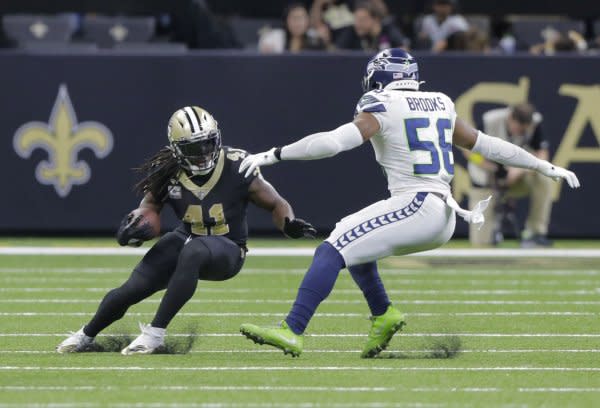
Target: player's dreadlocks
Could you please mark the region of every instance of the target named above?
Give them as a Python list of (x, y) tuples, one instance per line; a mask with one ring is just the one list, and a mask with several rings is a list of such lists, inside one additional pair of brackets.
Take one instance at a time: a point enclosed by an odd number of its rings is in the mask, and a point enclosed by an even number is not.
[(157, 202), (162, 202), (166, 197), (167, 193), (167, 188), (171, 179), (175, 178), (180, 169), (179, 163), (173, 153), (170, 146), (165, 146), (152, 157), (144, 162), (140, 167), (135, 169), (138, 173), (142, 174), (142, 179), (134, 185), (134, 190), (138, 193), (142, 195), (150, 191)]

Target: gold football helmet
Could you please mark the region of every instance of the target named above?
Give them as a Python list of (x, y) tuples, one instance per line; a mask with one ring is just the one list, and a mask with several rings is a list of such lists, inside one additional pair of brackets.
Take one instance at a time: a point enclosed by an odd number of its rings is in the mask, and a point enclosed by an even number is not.
[(219, 157), (221, 146), (221, 135), (218, 127), (218, 123), (208, 111), (196, 106), (187, 106), (176, 111), (171, 117), (168, 124), (168, 136), (169, 142), (174, 154), (179, 162), (180, 166), (194, 175), (205, 174), (209, 173), (214, 167)]

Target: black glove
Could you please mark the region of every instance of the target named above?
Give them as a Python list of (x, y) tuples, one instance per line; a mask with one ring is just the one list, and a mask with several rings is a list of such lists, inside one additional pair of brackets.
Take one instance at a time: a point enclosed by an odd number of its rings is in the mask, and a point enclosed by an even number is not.
[(124, 246), (126, 245), (136, 247), (141, 246), (143, 242), (153, 238), (152, 226), (148, 223), (141, 223), (143, 216), (142, 214), (136, 215), (132, 212), (131, 212), (125, 216), (121, 222), (120, 226), (117, 233), (117, 240), (120, 246)]
[(285, 235), (291, 238), (295, 239), (304, 237), (309, 238), (315, 238), (317, 232), (315, 228), (309, 223), (303, 220), (298, 218), (291, 220), (287, 217), (286, 217), (283, 231)]

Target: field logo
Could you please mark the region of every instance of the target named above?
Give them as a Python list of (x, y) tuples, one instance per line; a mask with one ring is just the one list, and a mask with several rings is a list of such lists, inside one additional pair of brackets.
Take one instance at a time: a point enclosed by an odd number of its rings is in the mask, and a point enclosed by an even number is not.
[(35, 176), (39, 183), (46, 185), (53, 185), (58, 195), (64, 198), (69, 194), (73, 186), (87, 183), (92, 175), (88, 163), (78, 159), (78, 155), (81, 150), (88, 148), (92, 150), (97, 158), (101, 159), (106, 157), (113, 149), (113, 136), (109, 129), (101, 123), (92, 121), (78, 123), (76, 115), (68, 93), (66, 85), (62, 84), (59, 88), (59, 92), (51, 112), (49, 123), (35, 121), (24, 124), (16, 131), (13, 141), (14, 149), (19, 156), (25, 159), (29, 158), (34, 150), (39, 149), (45, 150), (48, 154), (48, 159), (40, 162), (36, 167)]

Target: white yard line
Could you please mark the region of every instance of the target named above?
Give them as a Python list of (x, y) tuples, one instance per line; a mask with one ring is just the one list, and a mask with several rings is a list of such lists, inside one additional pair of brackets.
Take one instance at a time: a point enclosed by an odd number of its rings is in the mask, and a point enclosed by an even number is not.
[(179, 391), (183, 392), (194, 391), (249, 391), (253, 392), (260, 391), (273, 392), (271, 391), (320, 392), (388, 392), (394, 391), (399, 392), (432, 392), (445, 393), (464, 392), (468, 393), (489, 392), (521, 392), (528, 393), (532, 392), (577, 393), (593, 393), (600, 392), (600, 388), (560, 387), (522, 388), (476, 387), (452, 387), (448, 388), (438, 387), (339, 387), (317, 386), (222, 386), (200, 385), (195, 386), (185, 385), (173, 385), (169, 386), (132, 386), (128, 387), (112, 386), (0, 386), (0, 391), (14, 392), (35, 391), (55, 391), (59, 392), (70, 391), (121, 391), (125, 390), (158, 391)]
[[(458, 352), (461, 353), (484, 354), (488, 353), (495, 354), (499, 353), (510, 354), (549, 353), (600, 353), (600, 349), (465, 349)], [(192, 354), (227, 354), (236, 353), (253, 354), (276, 353), (280, 355), (281, 351), (276, 349), (240, 349), (218, 350), (195, 350), (188, 352)], [(362, 350), (357, 350), (316, 349), (305, 349), (302, 353), (328, 353), (341, 354), (345, 353), (354, 354), (361, 353)], [(57, 354), (52, 350), (0, 350), (0, 354)], [(416, 354), (439, 352), (439, 350), (428, 349), (418, 350), (398, 350), (386, 349), (385, 353)]]
[[(483, 317), (487, 316), (492, 317), (537, 316), (599, 316), (600, 313), (593, 312), (551, 311), (549, 312), (455, 312), (443, 313), (427, 312), (403, 313), (408, 317)], [(287, 313), (237, 312), (181, 312), (176, 316), (187, 317), (284, 317)], [(93, 316), (94, 312), (0, 312), (0, 317), (36, 317), (49, 316), (88, 317)], [(316, 313), (316, 317), (326, 318), (363, 317), (367, 318), (367, 315), (362, 313)], [(154, 316), (156, 312), (129, 312), (127, 316)]]
[[(401, 336), (406, 337), (446, 337), (450, 336), (465, 337), (505, 337), (509, 338), (528, 337), (537, 338), (535, 337), (580, 338), (600, 338), (600, 333), (504, 333), (402, 333)], [(63, 337), (67, 333), (0, 333), (0, 337)], [(308, 337), (337, 337), (335, 338), (365, 337), (367, 333), (336, 333), (334, 334), (304, 334)], [(242, 336), (238, 333), (198, 333), (193, 336), (202, 337), (235, 337)], [(169, 333), (168, 337), (191, 337), (190, 333)], [(112, 336), (110, 335), (104, 335), (100, 334), (99, 336)]]
[[(533, 257), (596, 258), (600, 258), (600, 249), (497, 249), (467, 249), (437, 249), (409, 255), (420, 257), (471, 257), (480, 258), (507, 257), (514, 258)], [(16, 246), (14, 247), (0, 247), (0, 255), (84, 255), (119, 256), (144, 255), (149, 248), (87, 247), (54, 247)], [(295, 248), (275, 247), (273, 248), (253, 248), (249, 251), (248, 256), (313, 256), (315, 248)]]
[[(565, 280), (547, 279), (541, 280), (519, 279), (429, 279), (429, 272), (420, 279), (411, 279), (393, 278), (385, 279), (385, 283), (389, 286), (396, 285), (410, 286), (415, 285), (423, 285), (430, 287), (437, 285), (449, 286), (456, 285), (463, 287), (468, 286), (487, 286), (497, 288), (503, 286), (507, 286), (511, 287), (516, 286), (539, 286), (543, 287), (550, 286), (579, 286), (594, 287), (599, 285), (598, 280), (585, 279), (573, 280)], [(41, 283), (54, 283), (52, 284), (65, 283), (71, 284), (78, 283), (95, 283), (101, 281), (111, 281), (120, 282), (121, 278), (101, 276), (84, 278), (80, 277), (73, 277), (51, 276), (46, 276), (40, 277), (22, 277), (18, 276), (6, 277), (0, 276), (0, 282), (5, 283), (33, 283), (38, 285)], [(232, 291), (236, 291), (242, 293), (246, 291), (261, 291), (264, 289), (254, 288), (206, 288), (202, 287), (203, 291), (228, 293)], [(343, 291), (351, 291), (359, 293), (357, 289), (343, 289), (342, 287), (350, 284), (345, 282), (340, 282), (340, 288), (336, 288), (336, 292)], [(19, 273), (26, 274), (30, 269), (24, 268)], [(296, 291), (296, 289), (283, 289), (284, 292), (292, 291)], [(0, 274), (3, 270), (0, 266)], [(386, 273), (384, 269), (381, 273)], [(71, 289), (78, 289), (74, 287)]]
[(210, 403), (186, 403), (158, 402), (112, 403), (82, 402), (68, 403), (0, 403), (0, 408), (92, 408), (101, 407), (124, 408), (386, 408), (390, 407), (401, 408), (437, 408), (449, 406), (445, 403), (395, 402), (391, 403), (385, 402), (338, 403), (298, 402), (291, 403), (287, 402), (282, 402), (268, 403), (264, 402), (258, 403), (230, 403), (226, 402)]
[(476, 372), (489, 371), (543, 372), (600, 372), (600, 367), (541, 367), (519, 366), (481, 367), (426, 367), (418, 366), (414, 367), (406, 366), (393, 367), (387, 366), (223, 366), (187, 367), (165, 366), (152, 367), (144, 366), (91, 366), (85, 367), (63, 366), (0, 366), (0, 371), (185, 371), (282, 371), (440, 371), (457, 372), (472, 371)]
[(0, 391), (79, 391), (102, 390), (141, 390), (164, 391), (288, 391), (311, 392), (370, 392), (393, 391), (397, 388), (389, 387), (336, 387), (314, 386), (212, 386), (208, 385), (204, 386), (177, 385), (167, 386), (156, 386), (132, 386), (128, 387), (110, 386), (0, 386)]
[(210, 403), (184, 403), (158, 402), (112, 403), (104, 403), (79, 402), (75, 403), (0, 403), (0, 408), (93, 408), (100, 407), (123, 408), (386, 408), (390, 407), (399, 408), (440, 408), (449, 406), (445, 403), (396, 402), (372, 402), (350, 403), (335, 403), (329, 402), (325, 403), (313, 402), (282, 402), (268, 403), (264, 402), (258, 403), (230, 403), (226, 402)]
[[(596, 296), (600, 295), (600, 288), (594, 288), (589, 290), (580, 289), (578, 290), (541, 290), (519, 289), (469, 290), (441, 289), (443, 290), (429, 289), (392, 289), (386, 291), (390, 294), (407, 295), (508, 295), (545, 295), (568, 296), (572, 295), (583, 296)], [(40, 293), (49, 292), (68, 293), (97, 292), (104, 293), (112, 289), (108, 287), (94, 287), (80, 288), (58, 287), (5, 287), (0, 289), (0, 293)], [(200, 288), (201, 293), (263, 293), (268, 290), (264, 288)], [(335, 294), (354, 295), (359, 295), (362, 293), (357, 289), (336, 289)], [(271, 288), (281, 293), (296, 293), (298, 289), (285, 289)]]
[[(448, 304), (463, 305), (600, 305), (600, 301), (548, 301), (526, 300), (497, 300), (493, 299), (483, 300), (441, 300), (413, 299), (411, 300), (403, 300), (401, 304), (435, 304), (444, 305)], [(187, 302), (189, 304), (278, 304), (291, 305), (295, 301), (291, 299), (192, 299)], [(17, 299), (0, 299), (0, 303), (38, 303), (77, 304), (98, 303), (98, 299), (89, 299), (25, 298)], [(328, 304), (340, 304), (344, 305), (357, 304), (365, 304), (363, 299), (350, 300), (328, 299), (323, 303)], [(143, 303), (150, 304), (160, 303), (161, 299), (146, 299)]]
[[(512, 277), (533, 276), (539, 277), (554, 276), (562, 276), (568, 279), (567, 284), (576, 276), (600, 276), (600, 269), (579, 269), (575, 270), (555, 269), (542, 269), (520, 268), (516, 270), (506, 270), (490, 268), (474, 269), (450, 269), (434, 270), (403, 268), (394, 269), (388, 268), (380, 268), (380, 273), (385, 276), (418, 276), (422, 282), (435, 281), (432, 277), (439, 276), (454, 276), (458, 277), (469, 276), (504, 277), (508, 276)], [(41, 279), (47, 278), (49, 274), (74, 274), (78, 275), (87, 274), (127, 274), (131, 273), (131, 268), (95, 268), (91, 267), (71, 268), (62, 268), (0, 267), (0, 273), (21, 275), (29, 273), (42, 275)], [(245, 275), (304, 275), (307, 268), (243, 268), (241, 273)], [(534, 284), (543, 284), (545, 280), (534, 281)], [(458, 282), (454, 279), (453, 284)], [(390, 277), (390, 281), (395, 279)], [(593, 284), (597, 282), (592, 280)]]

